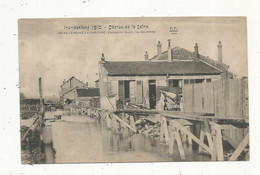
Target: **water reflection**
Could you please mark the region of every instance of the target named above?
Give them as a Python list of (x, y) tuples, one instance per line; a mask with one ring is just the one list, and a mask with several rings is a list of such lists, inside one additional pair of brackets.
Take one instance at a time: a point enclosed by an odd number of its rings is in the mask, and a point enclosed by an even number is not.
[[(173, 156), (169, 156), (168, 151), (168, 147), (160, 142), (158, 137), (147, 137), (141, 134), (134, 134), (125, 128), (121, 130), (120, 134), (119, 134), (107, 129), (106, 125), (101, 121), (94, 121), (84, 123), (74, 122), (55, 122), (52, 127), (53, 146), (56, 153), (54, 157), (48, 146), (45, 151), (46, 155), (46, 163), (67, 163), (90, 162), (141, 162), (164, 161), (180, 161), (179, 153), (177, 149), (174, 150)], [(186, 144), (185, 149), (187, 160), (209, 160), (209, 157), (205, 156), (200, 156), (192, 151)], [(178, 148), (176, 144), (174, 148)], [(53, 157), (53, 160), (50, 158)]]

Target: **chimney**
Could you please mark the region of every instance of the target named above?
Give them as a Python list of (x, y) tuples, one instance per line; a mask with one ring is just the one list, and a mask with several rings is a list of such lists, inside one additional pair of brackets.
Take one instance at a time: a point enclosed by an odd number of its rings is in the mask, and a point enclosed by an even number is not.
[(161, 55), (162, 45), (160, 42), (161, 41), (158, 41), (157, 48), (157, 56), (160, 56)]
[(168, 61), (171, 62), (172, 60), (172, 56), (171, 45), (171, 41), (172, 40), (168, 39)]
[(104, 52), (103, 54), (102, 52), (101, 63), (102, 64), (106, 63), (105, 62)]
[(145, 60), (148, 61), (149, 60), (149, 56), (147, 51), (146, 50), (144, 57), (145, 55)]
[(88, 88), (88, 82), (84, 83), (86, 84), (86, 87), (84, 88)]
[(217, 44), (218, 50), (218, 61), (222, 63), (222, 45), (220, 40), (218, 46)]
[(194, 47), (195, 59), (197, 62), (199, 58), (199, 52), (198, 48), (199, 48), (198, 44), (196, 43)]

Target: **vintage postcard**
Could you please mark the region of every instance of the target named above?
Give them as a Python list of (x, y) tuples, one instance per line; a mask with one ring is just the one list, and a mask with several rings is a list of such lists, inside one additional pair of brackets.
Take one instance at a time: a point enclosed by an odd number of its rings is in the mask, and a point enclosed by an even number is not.
[(87, 163), (100, 162), (166, 162), (189, 161), (244, 161), (249, 160), (250, 151), (249, 140), (248, 85), (247, 44), (247, 22), (245, 17), (152, 17), (148, 18), (76, 18), (44, 19), (19, 19), (20, 108), (21, 146), (21, 164)]

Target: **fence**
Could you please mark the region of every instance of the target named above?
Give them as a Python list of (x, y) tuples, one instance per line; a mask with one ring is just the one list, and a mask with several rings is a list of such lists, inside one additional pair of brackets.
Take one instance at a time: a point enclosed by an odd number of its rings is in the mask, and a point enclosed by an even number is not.
[(248, 119), (248, 82), (247, 78), (240, 78), (238, 79), (233, 79), (219, 80), (208, 83), (194, 84), (188, 84), (183, 87), (183, 111), (186, 112), (209, 113), (214, 113), (215, 117), (222, 118), (241, 118)]

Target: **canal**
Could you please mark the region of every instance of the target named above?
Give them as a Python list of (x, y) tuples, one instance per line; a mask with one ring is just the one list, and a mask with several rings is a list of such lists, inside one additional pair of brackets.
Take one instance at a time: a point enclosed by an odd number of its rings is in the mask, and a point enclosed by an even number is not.
[[(45, 153), (45, 163), (73, 163), (116, 162), (151, 162), (174, 161), (181, 161), (180, 156), (176, 144), (173, 156), (169, 156), (168, 151), (168, 147), (163, 143), (161, 143), (159, 137), (146, 136), (142, 134), (136, 134), (130, 133), (127, 129), (123, 130), (120, 134), (116, 134), (109, 130), (101, 120), (92, 119), (86, 116), (68, 115), (63, 113), (62, 120), (58, 121), (52, 121), (46, 122), (44, 138), (52, 142), (52, 144), (46, 144), (44, 149)], [(192, 150), (192, 146), (185, 145), (186, 161), (210, 161), (210, 156), (198, 154), (196, 150)], [(46, 113), (46, 118), (52, 118), (55, 113), (52, 112)]]

